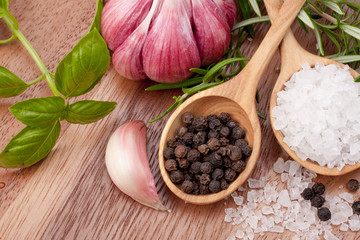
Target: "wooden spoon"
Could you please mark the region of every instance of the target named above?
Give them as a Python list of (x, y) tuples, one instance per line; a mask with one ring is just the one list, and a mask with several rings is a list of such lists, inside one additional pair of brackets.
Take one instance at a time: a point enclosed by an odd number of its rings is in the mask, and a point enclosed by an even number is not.
[[(333, 64), (337, 64), (343, 67), (344, 65), (335, 61), (309, 53), (301, 47), (290, 30), (286, 34), (281, 45), (280, 51), (281, 55), (281, 70), (272, 93), (270, 103), (270, 118), (273, 131), (279, 143), (288, 154), (295, 160), (304, 167), (312, 171), (322, 175), (336, 176), (345, 174), (360, 168), (360, 163), (353, 165), (348, 165), (340, 170), (333, 168), (323, 167), (309, 159), (305, 161), (299, 158), (294, 151), (290, 149), (288, 145), (283, 141), (284, 137), (281, 131), (274, 129), (274, 123), (275, 119), (272, 115), (272, 110), (277, 104), (277, 93), (284, 89), (284, 83), (289, 80), (292, 75), (297, 71), (299, 71), (304, 63), (309, 63), (312, 67), (317, 63), (322, 63), (326, 65)], [(267, 10), (271, 20), (276, 20), (277, 16), (281, 14), (279, 10), (282, 4), (282, 0), (272, 0), (271, 4), (267, 4), (270, 2), (265, 2)], [(359, 75), (354, 69), (350, 69), (351, 74), (355, 78)]]
[[(271, 27), (254, 55), (245, 68), (236, 76), (231, 80), (218, 86), (196, 94), (182, 104), (172, 115), (169, 119), (163, 131), (160, 142), (159, 149), (159, 165), (161, 173), (166, 184), (175, 195), (187, 202), (195, 204), (209, 204), (220, 200), (229, 195), (245, 182), (252, 172), (255, 166), (260, 153), (261, 135), (261, 131), (256, 109), (255, 104), (255, 97), (257, 86), (267, 66), (285, 34), (301, 8), (305, 0), (287, 1), (280, 10), (278, 18)], [(184, 193), (180, 188), (171, 182), (169, 175), (164, 166), (163, 152), (167, 145), (167, 141), (175, 136), (175, 131), (181, 124), (181, 115), (186, 112), (191, 112), (196, 116), (214, 114), (219, 114), (222, 112), (226, 112), (230, 113), (233, 119), (237, 120), (245, 131), (247, 140), (252, 149), (252, 154), (247, 160), (245, 170), (240, 174), (236, 180), (229, 185), (228, 189), (213, 194), (203, 195), (193, 195)]]

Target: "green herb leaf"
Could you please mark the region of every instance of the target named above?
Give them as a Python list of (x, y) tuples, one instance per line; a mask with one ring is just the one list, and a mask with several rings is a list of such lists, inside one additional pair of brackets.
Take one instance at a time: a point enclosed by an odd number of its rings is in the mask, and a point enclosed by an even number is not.
[(233, 62), (236, 62), (249, 60), (249, 58), (228, 58), (218, 63), (208, 71), (206, 75), (203, 78), (203, 82), (205, 82), (217, 73), (224, 67), (229, 64)]
[(101, 15), (104, 5), (102, 0), (96, 0), (96, 9), (94, 18), (91, 26), (89, 30), (89, 32), (93, 30), (95, 27), (100, 33), (101, 31)]
[(97, 30), (98, 29), (93, 29), (92, 31), (85, 35), (65, 58), (61, 61), (56, 70), (55, 79), (55, 83), (58, 90), (66, 97), (75, 97), (86, 93), (93, 89), (96, 84), (100, 81), (103, 75), (108, 69), (110, 62), (110, 56), (109, 51), (105, 42)]
[(256, 14), (260, 17), (262, 16), (258, 5), (257, 0), (249, 0), (249, 2), (253, 9)]
[(60, 124), (58, 121), (45, 128), (41, 127), (33, 127), (27, 126), (14, 137), (10, 141), (3, 151), (0, 154), (0, 167), (9, 168), (22, 168), (30, 166), (36, 163), (48, 155), (51, 150), (54, 146), (59, 136), (60, 130)]
[(109, 114), (115, 108), (116, 104), (115, 102), (97, 101), (89, 100), (85, 100), (83, 101), (79, 101), (74, 103), (69, 106), (68, 105), (67, 114), (65, 118), (68, 122), (76, 124), (87, 124), (95, 122), (101, 119)]
[(354, 79), (354, 82), (360, 82), (360, 75)]
[[(7, 11), (8, 11), (9, 5), (9, 0), (0, 0), (0, 8), (5, 9)], [(1, 17), (1, 13), (0, 11), (0, 15)]]
[(360, 40), (360, 28), (358, 28), (354, 26), (346, 24), (340, 24), (340, 28), (346, 33), (359, 40)]
[(301, 10), (298, 15), (297, 17), (305, 24), (312, 29), (316, 28), (315, 27), (313, 22), (307, 13), (303, 10)]
[(269, 16), (264, 16), (260, 17), (256, 17), (245, 20), (242, 21), (238, 23), (233, 26), (232, 31), (233, 31), (240, 28), (248, 26), (252, 26), (250, 25), (263, 22), (271, 21), (270, 20)]
[(7, 97), (11, 97), (19, 95), (23, 92), (25, 91), (28, 86), (27, 84), (14, 74), (5, 68), (1, 66), (0, 67), (0, 97), (6, 98)]
[(331, 9), (335, 12), (341, 15), (342, 15), (346, 14), (344, 12), (337, 3), (329, 1), (321, 1), (324, 5)]
[(179, 88), (192, 86), (197, 84), (202, 83), (202, 81), (203, 77), (194, 77), (175, 83), (164, 83), (156, 84), (145, 89), (145, 91), (152, 91), (159, 90), (174, 89)]
[(338, 62), (343, 63), (357, 62), (360, 61), (360, 55), (350, 55), (344, 56), (330, 55), (332, 56), (327, 56), (327, 58), (331, 59)]
[(30, 126), (47, 126), (52, 123), (59, 120), (65, 109), (65, 102), (63, 98), (59, 97), (46, 97), (44, 98), (36, 98), (23, 101), (17, 103), (10, 107), (9, 109), (13, 114), (16, 118), (24, 124)]

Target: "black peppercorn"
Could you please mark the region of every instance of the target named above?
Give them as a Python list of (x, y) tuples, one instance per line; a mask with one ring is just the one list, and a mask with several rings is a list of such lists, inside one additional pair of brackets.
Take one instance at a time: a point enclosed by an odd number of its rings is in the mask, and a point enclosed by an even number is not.
[(355, 191), (359, 189), (359, 184), (358, 180), (354, 179), (350, 179), (347, 184), (347, 188), (351, 191)]
[(227, 189), (229, 185), (225, 179), (222, 179), (220, 183), (221, 183), (221, 189), (223, 190)]
[(206, 143), (206, 139), (207, 135), (206, 132), (202, 131), (197, 133), (196, 133), (193, 138), (193, 143), (197, 145), (200, 145)]
[(331, 213), (329, 209), (325, 207), (321, 207), (323, 208), (319, 208), (317, 214), (320, 220), (322, 221), (326, 221), (330, 219), (331, 217)]
[(207, 116), (206, 119), (208, 122), (212, 120), (218, 119), (218, 116), (214, 114), (211, 114)]
[(214, 130), (210, 130), (208, 134), (208, 135), (209, 140), (211, 138), (219, 138), (219, 133), (218, 132)]
[(171, 171), (170, 174), (170, 179), (173, 183), (178, 184), (182, 183), (183, 181), (183, 179), (184, 177), (182, 172), (178, 170), (174, 170), (176, 171)]
[(210, 138), (207, 143), (207, 144), (211, 151), (217, 151), (215, 150), (219, 149), (220, 145), (219, 140), (216, 138)]
[(226, 137), (223, 137), (219, 138), (220, 147), (221, 146), (227, 146), (229, 143), (229, 139), (225, 138)]
[(225, 180), (226, 180), (230, 182), (234, 181), (237, 175), (235, 171), (232, 169), (226, 169), (225, 174), (225, 178), (224, 176)]
[(250, 156), (252, 152), (252, 151), (251, 147), (247, 145), (248, 146), (246, 146), (240, 150), (242, 150), (242, 154), (244, 158), (245, 156), (245, 158)]
[(179, 160), (178, 158), (179, 167), (182, 169), (187, 169), (189, 166), (190, 165), (188, 160), (184, 158), (180, 158)]
[(244, 130), (239, 126), (237, 126), (233, 128), (232, 131), (231, 137), (234, 139), (240, 139), (244, 138), (245, 134)]
[(181, 186), (182, 191), (186, 193), (191, 193), (193, 190), (193, 182), (187, 180), (183, 181), (183, 182)]
[(236, 146), (232, 145), (230, 145), (227, 147), (228, 151), (227, 149), (227, 154), (230, 158), (231, 160), (235, 161), (240, 160), (242, 156), (242, 152), (240, 148)]
[(178, 128), (177, 127), (176, 133), (176, 137), (183, 137), (185, 134), (186, 133), (188, 132), (188, 128), (182, 126)]
[(311, 199), (311, 206), (318, 208), (322, 207), (322, 205), (323, 205), (325, 201), (324, 197), (318, 194), (316, 195), (315, 196), (315, 197)]
[(187, 154), (187, 147), (184, 145), (180, 145), (176, 147), (174, 151), (176, 157), (179, 158), (184, 158)]
[(315, 195), (314, 191), (310, 188), (305, 188), (302, 193), (302, 197), (306, 200), (309, 200), (313, 199)]
[(192, 113), (188, 112), (187, 112), (185, 113), (181, 116), (181, 118), (183, 123), (187, 125), (193, 124), (192, 123), (192, 122), (194, 118)]
[(230, 119), (230, 114), (226, 112), (222, 112), (221, 114), (220, 112), (219, 119), (222, 123), (224, 123), (228, 122), (231, 118)]
[(171, 148), (175, 148), (176, 146), (176, 140), (177, 142), (176, 138), (172, 138), (167, 141), (167, 146)]
[(190, 132), (188, 132), (184, 134), (183, 139), (184, 143), (188, 145), (194, 144), (193, 143), (194, 134)]
[(205, 174), (205, 173), (201, 175), (200, 178), (200, 184), (203, 185), (208, 185), (210, 183), (211, 179), (209, 174)]
[(219, 192), (221, 190), (221, 186), (220, 182), (216, 180), (212, 180), (209, 184), (209, 188), (210, 192), (215, 193)]
[(172, 159), (169, 159), (165, 161), (165, 169), (170, 172), (176, 170), (177, 168), (177, 164), (176, 160)]
[(203, 145), (198, 146), (198, 148), (197, 148), (200, 153), (204, 155), (208, 154), (209, 150), (210, 150), (208, 146), (205, 144), (201, 144)]
[(222, 127), (220, 130), (219, 135), (222, 137), (228, 137), (230, 133), (230, 129), (227, 127)]
[(203, 173), (208, 174), (212, 172), (213, 168), (212, 169), (212, 164), (209, 162), (204, 162), (202, 163), (201, 163), (200, 167), (200, 171)]
[(186, 145), (186, 143), (182, 140), (184, 139), (177, 139), (176, 143), (175, 144), (175, 148), (178, 146), (182, 145)]
[(228, 128), (233, 129), (235, 127), (239, 126), (239, 123), (235, 120), (229, 120), (226, 125)]
[(242, 149), (246, 147), (247, 145), (248, 147), (248, 142), (244, 139), (237, 139), (234, 144), (236, 146), (240, 147)]
[(200, 168), (201, 162), (197, 161), (197, 162), (192, 163), (190, 168), (190, 172), (195, 174), (200, 172)]
[(165, 149), (163, 155), (165, 159), (171, 159), (175, 157), (174, 150), (174, 149), (169, 147)]
[(190, 172), (185, 172), (183, 173), (184, 177), (184, 180), (192, 181), (194, 177), (193, 176)]
[(356, 214), (360, 215), (360, 201), (355, 201), (352, 206), (353, 212)]
[(220, 164), (221, 166), (223, 162), (221, 157), (220, 155), (216, 153), (211, 153), (208, 159), (208, 160), (215, 168), (220, 166)]
[(219, 119), (213, 119), (209, 121), (208, 125), (210, 129), (218, 129), (221, 125), (221, 123)]
[(202, 185), (200, 184), (199, 188), (200, 194), (205, 195), (203, 194), (208, 194), (209, 192), (209, 186), (207, 185)]
[(235, 172), (240, 173), (244, 170), (246, 165), (244, 161), (240, 160), (232, 162), (231, 169), (233, 169)]
[(223, 157), (226, 156), (227, 152), (227, 148), (225, 147), (221, 147), (215, 152), (217, 153), (221, 156)]
[(316, 183), (312, 186), (312, 191), (313, 189), (314, 194), (320, 194), (320, 195), (324, 193), (325, 191), (325, 185), (321, 183), (318, 182)]
[(200, 159), (200, 153), (199, 151), (195, 149), (191, 149), (187, 154), (187, 160), (191, 162), (199, 161)]
[(200, 117), (195, 117), (193, 120), (192, 124), (194, 127), (196, 131), (204, 131), (206, 128), (207, 130), (208, 124), (204, 116), (198, 116)]
[(224, 173), (223, 169), (220, 168), (216, 168), (212, 173), (212, 179), (215, 180), (219, 180), (223, 178), (224, 177)]
[(230, 168), (232, 164), (232, 160), (228, 157), (224, 157), (223, 160), (223, 166), (226, 168)]

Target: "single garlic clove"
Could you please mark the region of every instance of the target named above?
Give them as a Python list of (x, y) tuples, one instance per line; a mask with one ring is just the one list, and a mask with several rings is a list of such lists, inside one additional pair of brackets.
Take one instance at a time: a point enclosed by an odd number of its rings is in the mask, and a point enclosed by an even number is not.
[(236, 15), (236, 11), (237, 11), (235, 2), (233, 1), (235, 0), (213, 0), (219, 7), (223, 12), (224, 13), (228, 24), (230, 28), (232, 28), (234, 24)]
[(188, 8), (186, 1), (182, 0), (167, 0), (163, 2), (159, 13), (152, 23), (143, 48), (143, 64), (145, 72), (150, 79), (159, 82), (171, 83), (180, 81), (185, 79), (193, 74), (188, 69), (200, 66), (200, 59), (199, 52), (192, 30), (190, 19), (186, 9)]
[(146, 127), (143, 121), (133, 121), (124, 124), (117, 129), (115, 131), (110, 138), (106, 150), (105, 156), (106, 166), (111, 179), (120, 190), (131, 197), (135, 200), (145, 205), (153, 208), (157, 210), (168, 210), (160, 201), (156, 190), (154, 180), (149, 165), (146, 149)]
[(227, 49), (230, 43), (230, 36), (231, 38), (230, 28), (226, 20), (225, 14), (221, 10), (212, 0), (192, 0), (193, 12), (193, 16), (195, 28), (195, 35), (196, 41), (198, 45), (202, 65), (207, 65), (217, 60), (223, 56)]
[(154, 0), (153, 4), (149, 12), (144, 20), (126, 40), (118, 47), (116, 49), (112, 57), (113, 64), (115, 69), (120, 75), (132, 80), (140, 80), (148, 78), (143, 69), (142, 56), (142, 51), (145, 40), (148, 33), (149, 26), (155, 12), (158, 6), (159, 0)]
[(101, 29), (102, 35), (106, 42), (110, 50), (114, 51), (117, 47), (125, 41), (130, 35), (140, 24), (145, 18), (149, 11), (152, 4), (152, 0), (109, 0), (105, 5), (102, 12), (101, 23)]

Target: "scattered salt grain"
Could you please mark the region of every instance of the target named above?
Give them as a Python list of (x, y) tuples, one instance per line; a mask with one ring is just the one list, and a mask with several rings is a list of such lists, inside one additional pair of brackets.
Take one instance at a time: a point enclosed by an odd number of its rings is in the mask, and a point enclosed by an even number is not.
[[(303, 160), (310, 159), (317, 162), (320, 166), (335, 167), (342, 169), (346, 164), (353, 165), (360, 161), (358, 157), (360, 153), (360, 108), (356, 107), (360, 105), (360, 85), (354, 82), (353, 78), (346, 67), (342, 68), (334, 64), (325, 66), (319, 63), (312, 69), (309, 64), (304, 64), (303, 69), (293, 75), (289, 81), (285, 83), (285, 89), (277, 94), (277, 106), (273, 109), (272, 114), (275, 119), (274, 125), (275, 129), (280, 130), (284, 135), (284, 142)], [(274, 167), (274, 171), (278, 173), (282, 173), (282, 166), (280, 161), (278, 166)], [(290, 167), (290, 175), (293, 173), (294, 169)]]
[(265, 182), (263, 180), (259, 180), (251, 178), (250, 177), (247, 181), (249, 186), (249, 188), (263, 188), (265, 186)]
[(291, 206), (291, 202), (288, 190), (285, 189), (283, 190), (279, 193), (278, 202), (281, 205), (285, 207), (289, 207)]
[(277, 173), (283, 173), (285, 169), (285, 165), (284, 160), (283, 158), (278, 158), (276, 162), (275, 162), (273, 166), (273, 170)]
[(340, 230), (343, 231), (348, 231), (349, 227), (349, 225), (345, 223), (343, 223), (342, 225), (341, 223)]
[(353, 203), (354, 201), (353, 194), (346, 192), (342, 192), (344, 193), (339, 194), (339, 197), (350, 203)]
[(243, 231), (239, 230), (238, 230), (235, 235), (235, 237), (240, 239), (244, 237), (245, 235)]

